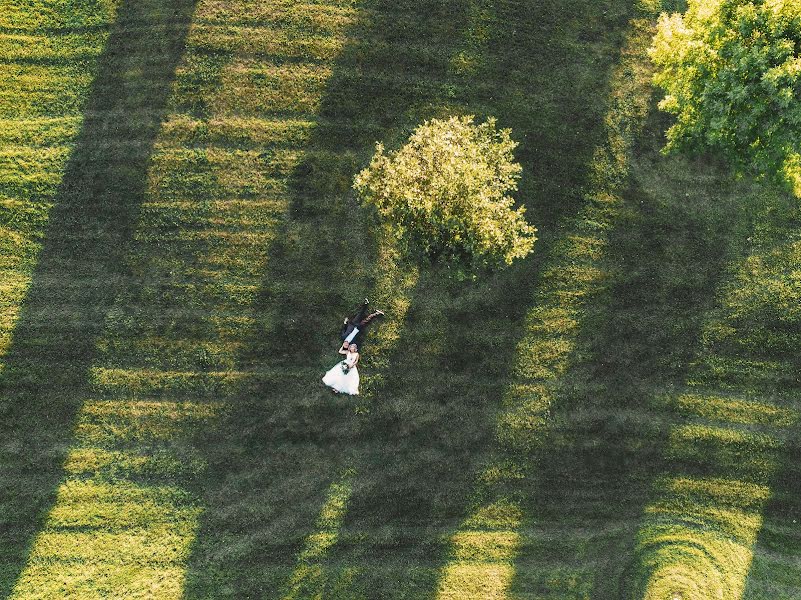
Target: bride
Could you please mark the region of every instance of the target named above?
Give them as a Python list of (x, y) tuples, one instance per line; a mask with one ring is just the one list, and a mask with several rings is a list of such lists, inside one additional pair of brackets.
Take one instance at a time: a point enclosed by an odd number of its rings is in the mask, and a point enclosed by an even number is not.
[(339, 353), (345, 355), (345, 359), (339, 362), (326, 373), (322, 379), (324, 384), (330, 387), (335, 391), (352, 395), (357, 395), (359, 386), (359, 375), (356, 366), (359, 360), (359, 355), (357, 345), (352, 343), (348, 346), (345, 342), (339, 350)]

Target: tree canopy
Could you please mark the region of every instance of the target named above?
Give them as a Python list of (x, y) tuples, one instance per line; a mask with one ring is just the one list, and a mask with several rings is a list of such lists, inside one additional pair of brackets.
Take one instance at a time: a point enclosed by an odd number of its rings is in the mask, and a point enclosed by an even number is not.
[(668, 130), (666, 150), (714, 151), (724, 156), (741, 172), (780, 177), (789, 182), (797, 195), (801, 196), (801, 2), (797, 0), (689, 0), (686, 14), (661, 15), (651, 52), (657, 71), (654, 81), (667, 92), (659, 107), (677, 116), (675, 124)]
[(434, 119), (425, 122), (415, 130), (406, 144), (395, 152), (387, 153), (380, 142), (369, 165), (355, 177), (354, 186), (366, 204), (374, 206), (382, 219), (406, 248), (428, 259), (452, 262), (464, 267), (507, 265), (532, 252), (536, 229), (524, 219), (524, 206), (516, 207), (510, 193), (516, 190), (522, 167), (514, 161), (513, 150), (518, 144), (511, 139), (509, 129), (497, 129), (494, 117), (475, 125), (473, 116), (455, 116), (445, 120)]

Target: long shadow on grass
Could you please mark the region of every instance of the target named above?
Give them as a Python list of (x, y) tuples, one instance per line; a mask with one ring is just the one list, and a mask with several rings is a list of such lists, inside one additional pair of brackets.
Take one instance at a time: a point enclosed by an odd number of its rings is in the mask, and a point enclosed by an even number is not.
[(525, 169), (520, 193), (542, 233), (536, 257), (507, 271), (468, 286), (441, 279), (441, 272), (422, 277), (409, 317), (404, 342), (391, 360), (392, 367), (361, 437), (380, 436), (364, 453), (340, 540), (329, 563), (351, 579), (346, 567), (351, 564), (361, 571), (353, 588), (368, 597), (427, 597), (436, 593), (442, 567), (451, 549), (448, 535), (463, 521), (465, 509), (473, 500), (476, 477), (494, 443), (500, 401), (509, 385), (516, 349), (525, 329), (524, 320), (543, 266), (550, 263), (563, 233), (558, 227), (578, 208), (581, 190), (585, 188), (592, 151), (601, 142), (608, 73), (623, 39), (632, 8), (626, 1), (598, 7), (587, 3), (536, 3), (470, 2), (468, 28), (456, 55), (456, 70), (465, 85), (464, 105), (467, 111), (498, 116), (501, 126), (511, 126), (520, 144), (517, 154)]
[[(355, 26), (328, 82), (312, 137), (304, 147), (305, 157), (292, 174), (289, 212), (270, 250), (265, 281), (253, 309), (260, 321), (239, 360), (241, 369), (258, 369), (262, 374), (233, 399), (217, 431), (200, 446), (207, 449), (208, 472), (201, 493), (207, 507), (193, 553), (186, 597), (228, 596), (233, 597), (279, 596), (285, 589), (306, 539), (312, 534), (329, 487), (340, 478), (350, 458), (363, 443), (353, 401), (338, 399), (321, 387), (320, 376), (337, 360), (335, 329), (342, 315), (371, 291), (379, 275), (373, 269), (378, 243), (349, 192), (354, 173), (367, 159), (376, 140), (401, 137), (399, 132), (416, 124), (424, 110), (443, 105), (452, 89), (447, 80), (448, 58), (464, 24), (464, 5), (460, 2), (395, 3), (376, 1), (365, 3), (365, 21)], [(368, 353), (363, 374), (370, 377)]]
[[(521, 551), (517, 558), (512, 593), (539, 589), (546, 597), (573, 594), (602, 599), (620, 597), (623, 573), (629, 562), (638, 525), (655, 477), (662, 473), (669, 422), (655, 396), (683, 381), (687, 368), (698, 348), (702, 318), (711, 305), (725, 264), (737, 250), (747, 219), (746, 211), (731, 202), (715, 177), (701, 177), (702, 168), (657, 158), (658, 134), (663, 124), (651, 119), (647, 141), (632, 154), (641, 156), (622, 195), (623, 205), (616, 229), (610, 235), (604, 266), (612, 275), (602, 294), (590, 303), (575, 350), (575, 363), (559, 383), (552, 411), (553, 427), (536, 461), (541, 467), (529, 484), (533, 492), (522, 505), (527, 518)], [(670, 192), (696, 181), (687, 197)]]
[[(461, 518), (474, 475), (476, 456), (491, 441), (494, 420), (526, 307), (520, 298), (530, 298), (541, 259), (534, 259), (478, 284), (464, 285), (425, 273), (411, 295), (412, 304), (397, 351), (393, 352), (366, 417), (354, 416), (354, 404), (321, 391), (318, 376), (335, 361), (333, 328), (350, 303), (358, 301), (381, 274), (373, 271), (377, 243), (349, 191), (353, 175), (368, 159), (376, 139), (397, 145), (422, 119), (455, 111), (495, 115), (521, 142), (518, 155), (525, 168), (520, 196), (544, 234), (537, 255), (546, 257), (556, 223), (576, 205), (606, 107), (593, 96), (606, 87), (607, 72), (622, 39), (617, 30), (626, 23), (630, 2), (617, 2), (606, 14), (592, 2), (575, 1), (569, 11), (563, 3), (387, 2), (377, 0), (364, 5), (366, 22), (354, 29), (327, 86), (314, 136), (307, 145), (307, 159), (296, 169), (290, 216), (271, 250), (267, 276), (255, 310), (266, 315), (241, 359), (243, 366), (265, 364), (274, 371), (238, 396), (212, 439), (204, 441), (210, 464), (204, 492), (206, 512), (193, 556), (188, 586), (189, 597), (280, 595), (319, 516), (329, 486), (347, 469), (355, 469), (340, 538), (324, 559), (333, 572), (352, 578), (347, 595), (424, 597), (431, 594), (446, 549), (441, 536)], [(372, 375), (368, 346), (364, 373), (368, 389)], [(371, 563), (381, 569), (359, 569)]]
[[(753, 555), (742, 598), (746, 600), (762, 600), (766, 598), (795, 598), (801, 589), (801, 566), (794, 559), (801, 555), (801, 534), (797, 525), (801, 519), (801, 440), (797, 426), (789, 434), (776, 455), (777, 468), (770, 482), (770, 496), (764, 508), (757, 538), (752, 547)], [(798, 375), (801, 371), (796, 344), (787, 345), (785, 340), (796, 340), (801, 334), (801, 323), (796, 319), (775, 319), (776, 314), (766, 310), (770, 322), (755, 323), (753, 329), (759, 333), (768, 332), (768, 337), (778, 344), (780, 350), (773, 349), (773, 355), (769, 358), (782, 360), (783, 378), (781, 389), (790, 396), (789, 405), (797, 410), (799, 406), (798, 396), (801, 379)], [(780, 315), (786, 310), (784, 306), (776, 307)], [(770, 353), (771, 348), (769, 342), (762, 347)]]
[[(794, 455), (795, 434), (788, 430), (797, 424), (797, 323), (783, 296), (772, 291), (778, 288), (797, 296), (786, 284), (788, 274), (798, 261), (798, 243), (788, 244), (788, 237), (797, 239), (797, 209), (794, 223), (785, 221), (790, 199), (753, 189), (739, 195), (755, 223), (748, 227), (748, 239), (743, 232), (734, 232), (735, 246), (748, 245), (748, 254), (735, 257), (727, 269), (727, 276), (716, 291), (715, 304), (704, 319), (703, 343), (693, 361), (685, 387), (665, 393), (664, 404), (670, 411), (670, 441), (664, 452), (667, 469), (655, 478), (652, 495), (641, 516), (633, 551), (628, 553), (630, 567), (621, 582), (619, 597), (674, 595), (741, 598), (755, 540), (761, 527), (764, 508), (782, 461)], [(768, 586), (760, 597), (793, 597), (786, 583), (799, 581), (774, 555), (757, 553), (754, 586)], [(766, 563), (776, 570), (764, 581)], [(778, 507), (787, 500), (779, 494)]]
[[(754, 535), (744, 540), (731, 536), (749, 554), (750, 562), (740, 573), (743, 599), (796, 598), (801, 590), (801, 565), (797, 561), (801, 548), (798, 522), (801, 517), (801, 476), (799, 469), (801, 450), (797, 416), (801, 407), (801, 363), (798, 352), (798, 341), (801, 336), (801, 315), (793, 308), (798, 306), (801, 290), (793, 278), (795, 268), (801, 255), (801, 215), (795, 198), (777, 194), (772, 197), (766, 194), (769, 203), (752, 208), (759, 214), (753, 238), (755, 242), (747, 259), (741, 264), (726, 292), (721, 313), (732, 332), (710, 337), (710, 352), (704, 358), (717, 368), (701, 370), (699, 379), (707, 378), (717, 387), (740, 392), (777, 411), (785, 410), (794, 417), (763, 430), (764, 434), (775, 441), (775, 445), (755, 452), (750, 448), (732, 456), (731, 464), (718, 460), (727, 471), (740, 476), (730, 478), (757, 484), (767, 493), (763, 500), (741, 511), (754, 516), (754, 523), (747, 531)], [(762, 461), (752, 474), (747, 471), (748, 460), (753, 456)], [(740, 497), (749, 498), (744, 491)]]
[(636, 527), (649, 496), (654, 478), (664, 471), (664, 450), (669, 429), (667, 417), (654, 398), (680, 381), (699, 344), (700, 320), (714, 299), (715, 288), (730, 252), (730, 234), (738, 229), (730, 212), (715, 206), (682, 207), (683, 197), (666, 203), (637, 187), (636, 181), (624, 196), (628, 207), (617, 234), (612, 236), (609, 259), (618, 275), (610, 287), (606, 305), (596, 306), (588, 318), (586, 332), (578, 343), (584, 358), (567, 376), (553, 413), (557, 425), (547, 444), (530, 513), (540, 528), (565, 528), (560, 542), (530, 549), (530, 555), (521, 555), (517, 568), (520, 588), (531, 584), (525, 574), (540, 572), (531, 563), (564, 564), (582, 574), (576, 580), (591, 583), (591, 598), (616, 598), (622, 575), (631, 554)]
[(801, 463), (801, 444), (797, 437), (788, 441), (787, 446), (779, 456), (781, 465), (771, 487), (771, 495), (763, 514), (759, 534), (753, 549), (754, 555), (749, 571), (743, 595), (743, 600), (763, 600), (767, 598), (795, 598), (799, 592), (799, 576), (801, 568), (794, 560), (801, 554), (801, 535), (798, 530), (798, 523), (801, 518), (801, 473), (798, 468)]
[(126, 274), (120, 270), (137, 213), (144, 195), (148, 162), (161, 121), (195, 4), (194, 0), (171, 2), (123, 1), (111, 29), (85, 109), (83, 124), (54, 201), (38, 260), (4, 363), (0, 385), (2, 419), (0, 419), (2, 489), (0, 493), (0, 596), (9, 596), (27, 559), (34, 538), (53, 503), (66, 454), (72, 438), (75, 414), (90, 390), (90, 370), (106, 315)]

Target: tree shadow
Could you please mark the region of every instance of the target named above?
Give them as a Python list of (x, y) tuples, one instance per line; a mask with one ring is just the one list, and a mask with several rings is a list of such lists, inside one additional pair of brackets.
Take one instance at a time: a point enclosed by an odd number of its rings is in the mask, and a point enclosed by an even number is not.
[(796, 559), (801, 553), (801, 538), (797, 525), (801, 515), (801, 474), (798, 467), (801, 456), (801, 445), (797, 439), (789, 439), (785, 449), (779, 454), (780, 466), (771, 489), (771, 496), (763, 512), (761, 527), (754, 548), (754, 554), (750, 567), (743, 596), (744, 600), (762, 600), (766, 598), (790, 598), (797, 597), (799, 590), (799, 574), (801, 570), (797, 563), (787, 558)]
[[(793, 525), (778, 519), (786, 507), (783, 490), (774, 495), (773, 487), (786, 485), (781, 471), (784, 461), (795, 453), (798, 404), (797, 313), (787, 307), (798, 303), (799, 291), (789, 275), (799, 258), (797, 202), (774, 190), (753, 188), (740, 197), (750, 213), (742, 221), (750, 225), (735, 237), (736, 252), (715, 295), (715, 306), (705, 315), (699, 350), (693, 359), (686, 379), (676, 392), (667, 389), (663, 397), (670, 440), (663, 453), (664, 471), (654, 473), (652, 491), (638, 525), (626, 572), (619, 582), (621, 597), (639, 597), (647, 590), (649, 596), (672, 595), (738, 598), (750, 593), (760, 597), (794, 597), (790, 582), (798, 582), (797, 572), (780, 553), (784, 550), (793, 557)], [(769, 551), (757, 546), (757, 537), (764, 532), (790, 542), (786, 550), (775, 544)], [(764, 530), (765, 511), (778, 518)]]
[[(741, 254), (752, 219), (746, 207), (739, 203), (733, 185), (720, 185), (726, 178), (716, 166), (657, 157), (663, 119), (652, 108), (645, 134), (636, 150), (619, 223), (610, 236), (605, 266), (613, 276), (599, 295), (590, 302), (575, 352), (576, 362), (557, 387), (552, 417), (554, 426), (535, 461), (543, 467), (524, 485), (533, 490), (524, 501), (527, 537), (517, 560), (512, 591), (537, 589), (546, 597), (572, 594), (601, 599), (623, 597), (637, 532), (655, 480), (667, 467), (665, 452), (670, 428), (677, 418), (661, 398), (683, 382), (700, 348), (703, 322), (714, 302), (717, 289), (729, 261)], [(687, 197), (676, 197), (675, 189), (688, 189)]]
[[(353, 402), (335, 397), (320, 384), (322, 373), (336, 361), (335, 330), (342, 316), (374, 287), (379, 274), (372, 268), (378, 252), (378, 239), (349, 192), (354, 174), (369, 156), (377, 139), (402, 138), (418, 121), (428, 106), (441, 106), (451, 88), (435, 79), (446, 74), (447, 64), (425, 45), (441, 43), (446, 49), (457, 36), (463, 13), (460, 2), (394, 3), (376, 1), (363, 6), (365, 22), (355, 25), (329, 79), (311, 137), (302, 147), (304, 158), (290, 176), (288, 213), (270, 247), (267, 271), (253, 310), (259, 321), (239, 358), (239, 368), (258, 370), (261, 374), (229, 401), (228, 410), (210, 440), (204, 440), (209, 466), (201, 494), (207, 507), (190, 564), (186, 597), (226, 596), (243, 597), (279, 595), (287, 584), (305, 540), (311, 535), (329, 486), (341, 476), (352, 454), (364, 443)], [(365, 359), (367, 378), (375, 358), (368, 355)], [(402, 330), (402, 321), (392, 325)]]
[(358, 444), (356, 417), (351, 401), (335, 398), (319, 382), (322, 373), (336, 361), (336, 326), (374, 285), (377, 242), (349, 193), (353, 176), (372, 151), (374, 141), (417, 123), (417, 116), (406, 117), (427, 103), (437, 104), (444, 87), (434, 83), (423, 91), (414, 86), (422, 71), (442, 72), (443, 66), (423, 48), (403, 57), (395, 51), (399, 43), (455, 38), (460, 14), (458, 3), (427, 3), (416, 16), (412, 5), (391, 7), (392, 15), (406, 18), (405, 28), (399, 29), (385, 12), (391, 5), (374, 2), (364, 7), (363, 23), (356, 25), (329, 79), (311, 138), (302, 146), (303, 158), (290, 176), (288, 213), (270, 247), (268, 263), (260, 293), (252, 308), (257, 323), (240, 355), (238, 368), (258, 372), (229, 400), (227, 413), (209, 438), (203, 440), (209, 467), (200, 492), (207, 506), (190, 565), (186, 597), (226, 596), (250, 597), (281, 594), (306, 539), (312, 532), (329, 485), (343, 473), (349, 449)]
[[(294, 172), (289, 213), (270, 249), (267, 273), (254, 310), (260, 321), (240, 359), (242, 368), (268, 367), (231, 400), (227, 414), (205, 442), (209, 469), (201, 484), (206, 511), (191, 562), (187, 596), (279, 596), (284, 589), (323, 506), (329, 486), (348, 471), (351, 490), (339, 536), (322, 561), (329, 574), (322, 587), (331, 594), (349, 597), (425, 597), (431, 595), (448, 546), (444, 537), (462, 518), (480, 460), (493, 440), (493, 425), (507, 380), (522, 321), (540, 269), (561, 234), (559, 222), (579, 204), (595, 142), (601, 139), (606, 100), (586, 99), (604, 88), (632, 8), (628, 0), (601, 7), (587, 1), (534, 3), (454, 1), (390, 2), (375, 0), (363, 6), (365, 21), (353, 28), (328, 82), (312, 137), (304, 147), (304, 159)], [(494, 115), (521, 143), (517, 155), (525, 169), (519, 195), (542, 234), (534, 258), (476, 283), (459, 283), (436, 269), (423, 275), (408, 295), (411, 305), (403, 323), (396, 323), (403, 344), (379, 360), (366, 351), (364, 370), (370, 403), (355, 415), (353, 402), (334, 398), (317, 381), (334, 360), (334, 330), (342, 314), (384, 275), (375, 269), (379, 238), (349, 192), (353, 176), (369, 159), (377, 139), (396, 147), (423, 119), (455, 112)]]
[(63, 462), (72, 440), (76, 413), (90, 391), (90, 371), (107, 314), (126, 276), (123, 261), (145, 189), (149, 159), (165, 110), (176, 68), (180, 59), (195, 4), (194, 0), (181, 0), (164, 5), (156, 0), (148, 2), (123, 2), (116, 13), (84, 110), (83, 122), (51, 209), (39, 256), (27, 294), (21, 308), (0, 380), (2, 420), (2, 491), (0, 495), (0, 543), (3, 567), (0, 573), (0, 596), (9, 596), (27, 560), (32, 543), (54, 501), (56, 490), (63, 477)]
[[(554, 411), (556, 426), (541, 463), (547, 467), (539, 474), (532, 502), (532, 518), (540, 528), (564, 527), (567, 531), (558, 549), (548, 548), (549, 561), (563, 561), (579, 572), (593, 599), (620, 597), (639, 522), (656, 477), (667, 468), (664, 453), (673, 416), (659, 398), (681, 383), (699, 347), (702, 319), (714, 302), (716, 287), (740, 235), (744, 215), (723, 198), (706, 199), (689, 209), (684, 198), (672, 201), (646, 190), (635, 180), (624, 196), (628, 208), (617, 233), (612, 236), (609, 257), (615, 276), (604, 296), (594, 306), (579, 344), (582, 359), (567, 376)], [(521, 583), (525, 581), (526, 557), (521, 556), (518, 571)], [(543, 557), (533, 552), (529, 560)]]
[[(771, 191), (749, 182), (727, 183), (727, 170), (719, 164), (691, 164), (681, 159), (655, 159), (657, 146), (653, 133), (627, 200), (631, 210), (640, 213), (626, 229), (634, 239), (618, 240), (615, 261), (618, 273), (606, 306), (598, 314), (599, 336), (584, 336), (594, 355), (573, 374), (578, 385), (565, 393), (578, 399), (576, 412), (563, 412), (563, 435), (583, 447), (553, 462), (564, 466), (541, 485), (561, 493), (555, 484), (570, 480), (575, 498), (557, 492), (552, 511), (555, 520), (558, 509), (576, 525), (600, 539), (600, 543), (564, 546), (574, 562), (585, 561), (590, 598), (639, 597), (656, 569), (675, 575), (674, 590), (688, 596), (683, 586), (720, 577), (720, 592), (739, 596), (740, 568), (726, 564), (739, 551), (750, 552), (753, 523), (734, 534), (730, 524), (761, 519), (760, 489), (767, 490), (779, 454), (789, 456), (795, 453), (793, 441), (783, 447), (786, 393), (797, 385), (794, 350), (776, 351), (797, 331), (785, 331), (784, 318), (749, 301), (774, 301), (769, 284), (750, 285), (765, 274), (765, 268), (742, 261), (756, 246), (786, 244), (783, 201)], [(742, 423), (750, 424), (744, 430), (763, 433), (775, 446), (740, 448), (724, 441), (725, 432), (736, 432)], [(688, 432), (692, 429), (713, 431), (710, 440)], [(737, 416), (738, 407), (747, 407), (748, 417)], [(772, 273), (778, 279), (786, 270), (786, 264)], [(650, 132), (664, 131), (657, 121)], [(735, 489), (736, 502), (726, 498)], [(778, 504), (786, 507), (783, 491)], [(777, 383), (775, 371), (784, 371)]]
[[(438, 578), (450, 547), (447, 535), (462, 521), (473, 492), (476, 475), (493, 445), (500, 400), (507, 388), (524, 319), (542, 268), (553, 256), (563, 222), (577, 207), (588, 181), (592, 152), (603, 136), (604, 101), (587, 103), (586, 97), (607, 85), (607, 78), (633, 8), (625, 1), (601, 8), (581, 1), (564, 13), (565, 5), (471, 2), (464, 6), (465, 22), (452, 50), (451, 70), (462, 91), (445, 104), (428, 108), (416, 120), (454, 110), (498, 117), (501, 126), (510, 126), (521, 143), (516, 154), (525, 169), (519, 197), (525, 200), (542, 235), (534, 258), (472, 284), (459, 283), (436, 269), (422, 275), (413, 293), (401, 345), (392, 353), (369, 415), (359, 422), (358, 447), (346, 451), (357, 474), (351, 482), (352, 492), (337, 542), (324, 562), (330, 574), (325, 589), (336, 597), (427, 597), (436, 593)], [(587, 53), (592, 40), (599, 44)], [(605, 45), (599, 42), (611, 30)]]
[[(715, 355), (732, 366), (718, 374), (721, 386), (738, 386), (773, 408), (795, 415), (792, 420), (764, 430), (778, 441), (774, 447), (762, 452), (760, 457), (772, 467), (760, 471), (761, 478), (755, 476), (768, 492), (767, 496), (756, 508), (758, 533), (754, 539), (748, 540), (748, 547), (752, 554), (742, 594), (743, 599), (794, 598), (800, 594), (801, 566), (797, 561), (801, 548), (798, 523), (801, 518), (801, 477), (799, 473), (800, 440), (798, 427), (801, 363), (797, 350), (801, 332), (801, 317), (797, 309), (801, 292), (795, 273), (801, 252), (801, 215), (796, 198), (780, 193), (779, 199), (759, 208), (758, 226), (752, 238), (752, 249), (730, 290), (733, 300), (725, 307), (727, 320), (737, 334), (714, 340)], [(748, 362), (765, 365), (759, 369), (748, 369)], [(738, 455), (735, 460), (747, 463)]]

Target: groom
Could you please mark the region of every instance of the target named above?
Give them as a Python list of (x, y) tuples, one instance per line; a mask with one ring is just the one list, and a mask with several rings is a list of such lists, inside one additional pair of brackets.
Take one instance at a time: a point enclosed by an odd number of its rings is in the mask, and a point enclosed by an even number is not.
[(354, 341), (361, 348), (368, 326), (376, 319), (384, 316), (384, 312), (380, 310), (369, 311), (369, 300), (366, 298), (355, 314), (345, 319), (340, 332), (340, 337), (346, 345)]

